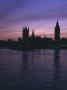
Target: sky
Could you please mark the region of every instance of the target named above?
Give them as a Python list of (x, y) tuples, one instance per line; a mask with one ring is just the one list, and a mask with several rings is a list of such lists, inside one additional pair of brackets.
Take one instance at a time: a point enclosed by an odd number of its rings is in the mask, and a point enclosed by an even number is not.
[(67, 37), (67, 0), (0, 0), (0, 39), (9, 39), (7, 38), (17, 39), (18, 37), (22, 37), (22, 28), (25, 27), (25, 26), (30, 28), (30, 36), (33, 29), (34, 29), (35, 35), (39, 35), (43, 37), (45, 35), (47, 37), (55, 38), (54, 37), (54, 29), (57, 21), (58, 19), (61, 29), (61, 37)]

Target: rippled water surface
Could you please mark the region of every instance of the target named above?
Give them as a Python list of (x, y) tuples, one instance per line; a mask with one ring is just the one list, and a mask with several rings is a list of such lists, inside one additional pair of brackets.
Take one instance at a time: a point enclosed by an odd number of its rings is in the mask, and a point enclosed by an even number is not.
[(62, 49), (60, 50), (54, 50), (50, 49), (40, 50), (27, 51), (27, 52), (16, 51), (5, 49), (0, 49), (0, 88), (6, 88), (20, 90), (20, 89), (25, 90), (36, 90), (34, 89), (43, 90), (67, 90), (67, 50)]

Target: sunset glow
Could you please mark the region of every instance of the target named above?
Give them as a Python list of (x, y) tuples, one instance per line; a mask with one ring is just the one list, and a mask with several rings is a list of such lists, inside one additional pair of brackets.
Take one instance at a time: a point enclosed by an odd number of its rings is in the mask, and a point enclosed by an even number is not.
[(30, 29), (30, 35), (32, 31), (34, 28), (35, 35), (37, 35), (49, 37), (54, 38), (54, 30), (56, 23), (57, 19), (58, 19), (61, 29), (61, 37), (67, 37), (67, 1), (65, 0), (0, 0), (0, 37), (1, 41), (3, 39), (13, 38), (11, 39), (17, 39), (18, 37), (22, 37), (22, 29), (24, 26), (28, 26)]

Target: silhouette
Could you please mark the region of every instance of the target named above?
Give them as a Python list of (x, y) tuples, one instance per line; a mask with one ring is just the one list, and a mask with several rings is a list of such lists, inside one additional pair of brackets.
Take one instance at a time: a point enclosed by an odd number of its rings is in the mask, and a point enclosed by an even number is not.
[(29, 28), (25, 27), (24, 27), (22, 32), (23, 40), (27, 40), (29, 37)]
[(60, 29), (59, 22), (57, 21), (55, 29), (55, 40), (57, 43), (60, 39)]
[(48, 38), (46, 37), (42, 38), (39, 36), (35, 36), (34, 30), (33, 29), (32, 34), (33, 35), (29, 36), (29, 27), (24, 27), (22, 31), (22, 38), (18, 38), (18, 41), (15, 41), (11, 39), (8, 39), (8, 41), (1, 40), (0, 43), (0, 48), (5, 48), (3, 47), (17, 50), (27, 50), (40, 49), (50, 49), (48, 48), (54, 49), (59, 48), (59, 49), (63, 48), (67, 49), (67, 39), (65, 38), (60, 38), (60, 28), (58, 20), (55, 27), (55, 36), (54, 34), (55, 38), (54, 41), (52, 38)]
[(60, 29), (59, 22), (57, 21), (55, 29), (55, 39), (56, 45), (59, 45), (60, 43)]
[(30, 37), (35, 38), (34, 29), (32, 32), (32, 36)]

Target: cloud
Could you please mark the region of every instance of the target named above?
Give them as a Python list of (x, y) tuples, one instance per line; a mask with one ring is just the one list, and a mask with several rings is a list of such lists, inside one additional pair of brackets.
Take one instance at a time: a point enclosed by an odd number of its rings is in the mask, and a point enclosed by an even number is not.
[[(31, 21), (44, 20), (57, 18), (56, 19), (59, 17), (60, 18), (65, 18), (66, 20), (67, 16), (67, 1), (66, 3), (61, 1), (60, 3), (60, 0), (54, 0), (56, 1), (52, 0), (50, 1), (53, 1), (49, 3), (49, 0), (47, 0), (45, 3), (44, 1), (37, 4), (38, 0), (36, 0), (36, 2), (33, 2), (33, 0), (13, 0), (9, 1), (11, 0), (6, 0), (7, 1), (3, 7), (4, 8), (0, 9), (0, 19), (2, 19), (1, 22), (6, 23), (12, 23), (21, 22), (25, 22), (29, 21), (27, 22)], [(39, 5), (44, 5), (42, 7)], [(4, 0), (2, 0), (4, 1), (6, 1)], [(40, 1), (42, 0), (39, 0)]]
[[(40, 21), (44, 21), (44, 22), (48, 21), (48, 24), (50, 20), (51, 24), (53, 22), (54, 24), (53, 20), (55, 19), (55, 20), (59, 18), (63, 21), (62, 19), (66, 19), (67, 21), (67, 0), (0, 0), (0, 32), (2, 32), (2, 30), (4, 34), (4, 31), (6, 32), (10, 31), (9, 32), (18, 31), (21, 26), (21, 25), (18, 24), (26, 25), (24, 24), (29, 24), (29, 22), (31, 26), (32, 24), (30, 23), (33, 23), (35, 25), (37, 21), (38, 25)], [(18, 29), (18, 30), (16, 29), (17, 27)], [(66, 21), (65, 23), (67, 23)]]
[(5, 17), (9, 15), (16, 9), (22, 7), (23, 8), (27, 5), (28, 1), (31, 1), (29, 0), (0, 0), (0, 20), (5, 18)]

